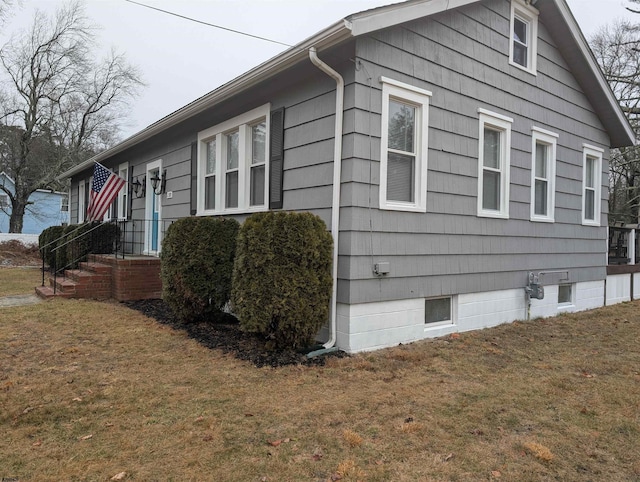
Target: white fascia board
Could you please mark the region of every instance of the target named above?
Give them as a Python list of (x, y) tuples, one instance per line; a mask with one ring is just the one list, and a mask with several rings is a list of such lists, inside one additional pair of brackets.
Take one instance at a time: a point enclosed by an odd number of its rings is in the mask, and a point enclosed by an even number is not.
[(353, 36), (358, 36), (420, 18), (440, 13), (444, 11), (461, 7), (470, 4), (478, 2), (480, 0), (416, 0), (400, 4), (394, 4), (359, 13), (348, 17), (352, 24), (352, 30)]
[(283, 71), (301, 61), (308, 60), (308, 49), (313, 46), (319, 51), (331, 47), (352, 36), (351, 24), (348, 20), (342, 19), (332, 25), (236, 78), (163, 118), (111, 148), (104, 151), (59, 175), (57, 179), (69, 178), (91, 167), (94, 162), (100, 162), (154, 136), (175, 125), (215, 105), (220, 102), (249, 88)]
[(602, 93), (613, 108), (619, 121), (621, 127), (624, 129), (625, 133), (634, 146), (637, 144), (636, 136), (634, 131), (623, 112), (596, 60), (568, 5), (565, 0), (555, 0), (562, 16), (576, 41), (583, 57), (594, 74)]

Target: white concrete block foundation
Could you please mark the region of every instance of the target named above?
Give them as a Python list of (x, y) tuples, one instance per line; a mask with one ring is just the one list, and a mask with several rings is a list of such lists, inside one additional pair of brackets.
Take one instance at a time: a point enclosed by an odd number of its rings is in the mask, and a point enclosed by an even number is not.
[[(453, 317), (453, 323), (441, 323), (433, 325), (425, 323), (425, 298), (358, 304), (337, 304), (337, 347), (350, 353), (374, 350), (428, 338), (440, 337), (455, 332), (462, 332), (486, 328), (528, 318), (524, 288), (513, 289), (453, 296), (451, 301)], [(570, 302), (558, 303), (559, 285), (545, 286), (545, 296), (543, 300), (532, 300), (530, 318), (553, 316), (563, 312), (573, 312), (596, 308), (604, 305), (605, 285), (604, 281), (572, 283)], [(607, 281), (607, 294), (610, 286)]]

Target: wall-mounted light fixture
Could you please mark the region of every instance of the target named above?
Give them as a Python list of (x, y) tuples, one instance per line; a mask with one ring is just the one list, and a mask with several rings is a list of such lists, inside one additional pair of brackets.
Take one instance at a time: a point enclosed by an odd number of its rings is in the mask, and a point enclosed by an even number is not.
[(136, 198), (141, 198), (145, 196), (146, 192), (146, 177), (143, 177), (143, 179), (142, 184), (137, 176), (133, 182), (132, 181), (132, 186), (133, 192)]
[(163, 194), (166, 190), (166, 169), (162, 173), (161, 177), (159, 177), (159, 173), (155, 173), (153, 177), (150, 179), (153, 191), (157, 195)]

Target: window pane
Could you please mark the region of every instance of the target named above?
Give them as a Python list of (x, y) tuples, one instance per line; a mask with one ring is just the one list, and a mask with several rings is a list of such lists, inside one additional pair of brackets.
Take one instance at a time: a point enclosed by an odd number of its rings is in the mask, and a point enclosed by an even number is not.
[(514, 41), (513, 50), (513, 61), (518, 64), (524, 67), (527, 67), (527, 47)]
[(500, 146), (501, 132), (492, 129), (484, 128), (484, 147), (483, 166), (490, 167), (496, 169), (500, 169)]
[(535, 182), (535, 214), (540, 215), (547, 216), (547, 181), (536, 179)]
[(528, 24), (517, 18), (514, 18), (514, 26), (513, 39), (522, 44), (526, 45), (528, 44), (527, 37), (527, 25)]
[(226, 208), (238, 208), (238, 171), (226, 173)]
[(259, 206), (264, 205), (265, 191), (265, 166), (263, 165), (261, 166), (253, 167), (251, 170), (250, 180), (251, 184), (250, 189), (250, 206)]
[(425, 307), (425, 323), (431, 323), (451, 320), (451, 298), (442, 298), (440, 299), (426, 300)]
[(536, 157), (535, 176), (537, 177), (547, 179), (547, 165), (549, 146), (545, 144), (536, 143)]
[(205, 209), (210, 210), (215, 209), (215, 176), (210, 176), (205, 178)]
[(234, 131), (236, 132), (231, 133), (226, 136), (227, 140), (227, 170), (238, 168), (238, 155), (239, 135), (239, 131)]
[(207, 158), (206, 167), (206, 174), (211, 174), (215, 173), (216, 169), (216, 141), (214, 140), (206, 143), (206, 160)]
[(595, 163), (596, 159), (587, 155), (586, 163), (585, 182), (586, 187), (594, 188), (595, 186), (594, 178), (595, 170)]
[(500, 210), (500, 174), (499, 172), (484, 170), (483, 173), (483, 203), (482, 205), (483, 209), (494, 210)]
[(571, 303), (572, 301), (572, 286), (569, 284), (565, 285), (559, 285), (558, 298), (558, 303), (560, 304), (567, 303)]
[(266, 125), (264, 122), (259, 124), (252, 127), (252, 164), (260, 163), (264, 163), (266, 159), (265, 150), (266, 129)]
[(389, 105), (388, 148), (413, 153), (415, 152), (414, 143), (415, 121), (415, 107), (401, 103), (396, 101), (390, 100)]
[(585, 218), (589, 220), (595, 220), (595, 191), (591, 189), (585, 189)]
[(389, 152), (387, 166), (387, 199), (393, 201), (414, 202), (414, 167), (415, 157), (406, 155)]

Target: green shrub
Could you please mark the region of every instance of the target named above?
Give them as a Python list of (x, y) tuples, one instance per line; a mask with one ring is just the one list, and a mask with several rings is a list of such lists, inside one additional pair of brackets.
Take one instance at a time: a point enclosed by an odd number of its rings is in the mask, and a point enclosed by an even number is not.
[(76, 268), (79, 261), (86, 261), (88, 254), (108, 254), (113, 252), (115, 246), (119, 243), (120, 229), (117, 225), (110, 223), (92, 222), (79, 225), (70, 225), (64, 228), (63, 235), (65, 237), (61, 239), (59, 244), (60, 248), (56, 250), (56, 261), (58, 269), (69, 268)]
[(56, 248), (55, 253), (55, 265), (56, 269), (62, 269), (66, 267), (68, 263), (68, 244), (64, 244), (76, 235), (75, 230), (79, 228), (81, 225), (74, 224), (70, 224), (64, 228), (61, 238)]
[(216, 217), (190, 217), (178, 220), (170, 226), (163, 240), (161, 255), (161, 273), (163, 289), (163, 299), (182, 322), (187, 322), (201, 319), (207, 315), (220, 312), (230, 298), (232, 273), (239, 225), (235, 219)]
[(53, 268), (55, 264), (55, 253), (53, 250), (57, 245), (59, 243), (53, 241), (58, 240), (63, 234), (65, 227), (63, 226), (52, 226), (42, 231), (38, 239), (41, 255), (44, 259), (46, 264), (51, 268)]
[(277, 347), (298, 349), (310, 346), (319, 329), (328, 321), (332, 282), (331, 270), (332, 258), (332, 238), (323, 221), (318, 217), (309, 213), (268, 212), (255, 214), (249, 217), (240, 229), (233, 278), (232, 298), (234, 311), (245, 331), (259, 333), (269, 338)]

